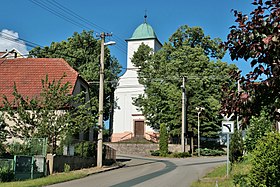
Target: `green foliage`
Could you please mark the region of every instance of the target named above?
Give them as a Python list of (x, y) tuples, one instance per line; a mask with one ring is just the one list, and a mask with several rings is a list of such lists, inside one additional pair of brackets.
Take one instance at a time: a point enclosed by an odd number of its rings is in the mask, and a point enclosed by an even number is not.
[(31, 155), (29, 156), (38, 155), (46, 155), (47, 143), (48, 142), (44, 139), (32, 138), (28, 139), (23, 139), (25, 140), (21, 143), (17, 142), (13, 142), (9, 144), (7, 144), (7, 149), (10, 154), (15, 155)]
[(92, 157), (96, 156), (97, 150), (96, 143), (92, 142), (81, 142), (75, 145), (75, 156), (86, 157)]
[(150, 150), (151, 155), (154, 156), (160, 156), (160, 150)]
[(9, 182), (15, 179), (14, 173), (13, 170), (12, 170), (8, 167), (1, 167), (0, 170), (0, 182)]
[(252, 153), (252, 159), (251, 161), (252, 167), (248, 175), (249, 180), (247, 181), (250, 181), (250, 186), (264, 186), (275, 187), (280, 186), (280, 182), (279, 178), (280, 174), (280, 134), (278, 133), (269, 133), (269, 134), (258, 141), (258, 142), (255, 149)]
[[(203, 156), (219, 156), (224, 155), (227, 153), (223, 150), (214, 149), (202, 148), (204, 149), (200, 149), (200, 154)], [(196, 151), (197, 153), (197, 150)]]
[(4, 95), (4, 109), (7, 113), (5, 117), (16, 124), (10, 127), (10, 131), (14, 136), (22, 139), (27, 138), (48, 138), (52, 153), (56, 153), (57, 141), (58, 141), (67, 134), (72, 134), (83, 131), (95, 125), (96, 117), (90, 113), (90, 105), (84, 101), (83, 93), (74, 96), (68, 94), (71, 87), (70, 83), (63, 84), (62, 81), (64, 76), (57, 80), (49, 80), (47, 74), (46, 77), (42, 82), (42, 90), (39, 97), (31, 98), (26, 98), (19, 93), (15, 84), (13, 94), (15, 98), (11, 103)]
[(160, 156), (167, 156), (168, 152), (168, 135), (167, 131), (166, 126), (165, 124), (161, 124), (160, 127), (160, 133), (159, 144)]
[[(29, 52), (30, 56), (35, 56), (39, 58), (64, 58), (73, 68), (77, 70), (84, 79), (89, 82), (94, 82), (99, 81), (100, 47), (100, 41), (95, 39), (93, 36), (93, 31), (83, 31), (80, 33), (76, 32), (70, 37), (65, 41), (58, 42), (54, 42), (49, 46), (43, 48), (39, 47), (34, 48)], [(114, 104), (114, 91), (117, 85), (118, 75), (120, 72), (120, 66), (116, 58), (112, 57), (108, 48), (105, 46), (105, 58), (104, 62), (105, 68), (105, 82), (106, 82), (104, 90), (105, 90), (104, 103), (104, 120), (107, 120), (112, 113), (112, 111)], [(95, 85), (90, 87), (90, 98), (92, 98), (91, 107), (92, 105), (91, 112), (95, 117), (98, 113), (98, 99), (99, 87)]]
[(70, 165), (66, 163), (64, 163), (64, 171), (65, 173), (69, 173), (71, 169)]
[(231, 163), (237, 162), (240, 161), (243, 155), (244, 146), (242, 136), (242, 132), (237, 130), (236, 129), (233, 135), (232, 135), (230, 139), (229, 152), (229, 159)]
[(6, 141), (7, 132), (6, 127), (7, 126), (4, 120), (4, 114), (2, 110), (4, 109), (2, 108), (0, 108), (0, 147), (4, 141)]
[(197, 27), (191, 28), (187, 26), (183, 26), (175, 32), (168, 43), (165, 43), (159, 51), (152, 53), (152, 49), (147, 46), (142, 44), (134, 54), (132, 61), (139, 69), (138, 73), (139, 77), (139, 82), (145, 86), (145, 93), (134, 100), (135, 105), (138, 106), (147, 119), (147, 124), (155, 129), (159, 129), (161, 123), (165, 123), (171, 136), (179, 136), (181, 133), (181, 116), (182, 106), (181, 102), (182, 90), (182, 77), (187, 76), (187, 85), (186, 83), (187, 96), (188, 130), (194, 130), (197, 135), (197, 112), (195, 108), (198, 106), (202, 106), (206, 108), (201, 119), (201, 130), (202, 136), (215, 137), (220, 128), (219, 124), (221, 121), (219, 114), (221, 94), (221, 88), (224, 81), (230, 79), (226, 76), (232, 70), (237, 69), (236, 66), (225, 63), (218, 60), (216, 62), (210, 61), (210, 57), (216, 57), (219, 59), (223, 54), (222, 50), (218, 49), (218, 41), (204, 35), (202, 29)]
[(264, 110), (262, 110), (259, 116), (253, 116), (250, 121), (250, 125), (248, 129), (247, 129), (245, 141), (246, 150), (249, 152), (253, 151), (255, 148), (259, 139), (261, 139), (266, 133), (271, 132), (272, 127), (272, 123), (270, 119), (269, 118), (269, 113), (268, 113)]
[(191, 157), (191, 154), (188, 152), (175, 152), (173, 153), (169, 156), (176, 158), (182, 158)]

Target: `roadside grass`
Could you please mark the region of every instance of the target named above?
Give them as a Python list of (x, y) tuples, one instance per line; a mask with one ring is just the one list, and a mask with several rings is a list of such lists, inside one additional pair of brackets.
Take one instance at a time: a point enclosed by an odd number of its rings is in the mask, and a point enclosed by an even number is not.
[(200, 179), (196, 182), (193, 183), (191, 187), (211, 187), (215, 186), (224, 187), (234, 187), (234, 179), (233, 181), (234, 176), (238, 175), (241, 176), (248, 173), (251, 167), (250, 166), (249, 162), (245, 161), (235, 164), (233, 164), (228, 178), (226, 176), (226, 164), (219, 166), (207, 174), (204, 178)]
[(86, 171), (70, 171), (72, 172), (64, 173), (59, 173), (47, 176), (48, 177), (39, 178), (31, 180), (20, 181), (8, 182), (0, 183), (0, 187), (36, 187), (49, 185), (57, 183), (64, 182), (76, 179), (82, 178), (88, 175), (88, 172)]

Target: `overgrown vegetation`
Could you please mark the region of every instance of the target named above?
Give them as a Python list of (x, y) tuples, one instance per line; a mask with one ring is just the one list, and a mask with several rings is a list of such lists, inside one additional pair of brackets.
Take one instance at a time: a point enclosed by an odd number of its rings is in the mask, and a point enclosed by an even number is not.
[(264, 186), (275, 187), (280, 186), (280, 182), (279, 178), (280, 172), (280, 133), (269, 133), (257, 142), (256, 148), (252, 151), (250, 160), (251, 168), (247, 174), (241, 176), (235, 176), (235, 180), (237, 184), (245, 184), (245, 186)]
[(1, 168), (0, 166), (0, 182), (8, 182), (14, 180), (14, 173), (12, 169), (12, 168), (6, 166), (2, 166)]
[(259, 116), (253, 116), (250, 120), (250, 124), (246, 132), (245, 145), (246, 151), (249, 152), (253, 151), (255, 148), (259, 139), (260, 139), (267, 133), (272, 131), (272, 121), (268, 118), (270, 118), (269, 113), (265, 110), (263, 109), (260, 114)]
[(229, 159), (231, 163), (234, 163), (240, 161), (242, 159), (244, 147), (242, 136), (242, 132), (238, 130), (235, 130), (233, 135), (232, 135), (230, 139), (229, 152)]

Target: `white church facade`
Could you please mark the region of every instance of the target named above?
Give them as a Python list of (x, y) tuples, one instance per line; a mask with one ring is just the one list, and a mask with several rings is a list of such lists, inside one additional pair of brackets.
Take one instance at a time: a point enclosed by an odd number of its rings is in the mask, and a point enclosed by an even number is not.
[(144, 94), (144, 86), (139, 83), (138, 80), (137, 68), (132, 64), (131, 60), (134, 54), (138, 49), (139, 46), (143, 43), (147, 45), (155, 51), (159, 50), (162, 45), (159, 41), (153, 29), (146, 21), (146, 16), (145, 18), (145, 22), (137, 27), (134, 32), (131, 38), (127, 39), (127, 69), (125, 73), (121, 76), (119, 80), (119, 84), (115, 92), (115, 100), (117, 105), (114, 111), (113, 127), (113, 131), (111, 139), (112, 142), (116, 142), (125, 140), (130, 139), (135, 137), (155, 141), (156, 135), (155, 131), (145, 123), (145, 118), (141, 111), (138, 111), (136, 106), (133, 105), (133, 98), (137, 98), (140, 94)]

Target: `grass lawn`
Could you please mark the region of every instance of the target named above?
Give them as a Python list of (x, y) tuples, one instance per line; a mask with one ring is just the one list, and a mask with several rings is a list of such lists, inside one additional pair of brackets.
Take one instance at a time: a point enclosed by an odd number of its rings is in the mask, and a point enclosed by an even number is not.
[(249, 172), (250, 166), (248, 162), (240, 162), (242, 163), (234, 164), (228, 178), (226, 176), (226, 164), (220, 166), (216, 168), (205, 176), (205, 177), (196, 182), (193, 183), (191, 187), (214, 187), (217, 185), (216, 184), (220, 187), (234, 187), (233, 178), (234, 175), (243, 174), (245, 174)]
[(59, 173), (42, 178), (39, 178), (32, 180), (19, 181), (11, 182), (0, 183), (0, 187), (31, 187), (44, 186), (61, 182), (63, 182), (80, 178), (87, 176), (88, 172), (86, 171), (72, 171), (68, 173)]

